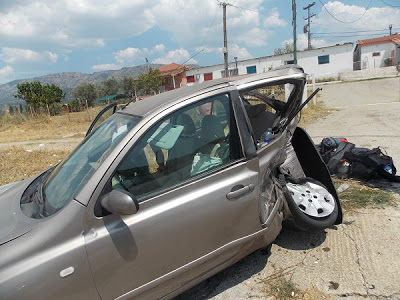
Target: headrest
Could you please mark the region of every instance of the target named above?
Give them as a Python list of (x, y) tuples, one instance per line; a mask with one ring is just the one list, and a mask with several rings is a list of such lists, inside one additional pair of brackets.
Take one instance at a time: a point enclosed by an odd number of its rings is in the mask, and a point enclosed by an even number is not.
[(259, 114), (265, 111), (266, 111), (266, 104), (262, 103), (258, 104), (249, 106), (246, 106), (246, 111), (248, 115), (249, 118), (253, 118), (257, 116)]
[(177, 125), (181, 125), (185, 127), (184, 128), (182, 132), (182, 134), (187, 135), (193, 135), (196, 131), (195, 125), (192, 119), (189, 115), (185, 114), (180, 114), (177, 119)]
[(226, 137), (225, 136), (223, 127), (216, 116), (212, 115), (205, 115), (202, 120), (201, 137), (206, 143), (207, 143), (219, 140)]

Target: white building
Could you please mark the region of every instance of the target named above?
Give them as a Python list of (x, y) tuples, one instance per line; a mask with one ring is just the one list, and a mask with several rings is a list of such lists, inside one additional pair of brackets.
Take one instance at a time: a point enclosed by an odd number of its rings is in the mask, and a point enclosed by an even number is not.
[(354, 70), (371, 69), (392, 66), (396, 65), (400, 63), (400, 34), (394, 34), (392, 35), (369, 39), (361, 40), (357, 40), (357, 45), (354, 52)]
[[(302, 67), (307, 74), (314, 74), (316, 78), (337, 78), (340, 72), (353, 71), (353, 43), (346, 43), (344, 44), (297, 52), (297, 64)], [(269, 56), (239, 61), (230, 62), (228, 67), (230, 76), (265, 72), (285, 64), (293, 64), (293, 53), (274, 56)], [(187, 80), (188, 85), (205, 81), (225, 77), (224, 64), (211, 66), (194, 68), (186, 72)]]

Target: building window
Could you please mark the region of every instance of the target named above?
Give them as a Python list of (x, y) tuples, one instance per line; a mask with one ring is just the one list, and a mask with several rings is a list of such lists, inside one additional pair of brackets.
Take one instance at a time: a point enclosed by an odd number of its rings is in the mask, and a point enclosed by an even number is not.
[(253, 74), (257, 73), (256, 66), (248, 66), (247, 69), (247, 74)]
[(289, 65), (294, 64), (294, 60), (287, 60), (289, 61), (285, 61), (285, 65)]
[(213, 79), (213, 73), (205, 73), (204, 76), (204, 81), (208, 81)]
[(185, 77), (187, 78), (187, 83), (191, 83), (195, 82), (195, 80), (194, 75), (189, 76)]
[(229, 72), (229, 76), (233, 76), (238, 75), (238, 69), (236, 68), (232, 69), (230, 69)]
[(318, 56), (318, 64), (328, 64), (329, 62), (329, 55), (326, 55), (322, 56)]
[(374, 58), (376, 56), (380, 56), (380, 52), (373, 52), (372, 55)]

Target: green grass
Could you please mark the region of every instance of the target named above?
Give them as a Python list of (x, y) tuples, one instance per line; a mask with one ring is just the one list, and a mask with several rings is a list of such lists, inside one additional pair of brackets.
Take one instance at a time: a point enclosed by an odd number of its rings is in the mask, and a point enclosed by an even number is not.
[(348, 210), (362, 208), (381, 208), (385, 206), (396, 206), (396, 202), (393, 194), (384, 190), (378, 188), (374, 188), (363, 185), (361, 182), (349, 180), (341, 180), (335, 179), (335, 184), (337, 187), (341, 184), (345, 182), (351, 186), (348, 189), (338, 194), (344, 210)]

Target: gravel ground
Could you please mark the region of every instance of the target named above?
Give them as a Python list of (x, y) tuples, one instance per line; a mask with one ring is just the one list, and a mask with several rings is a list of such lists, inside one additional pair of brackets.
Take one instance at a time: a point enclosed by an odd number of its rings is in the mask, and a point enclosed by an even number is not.
[[(272, 255), (268, 256), (260, 250), (255, 252), (236, 264), (193, 288), (176, 298), (180, 300), (209, 299), (276, 299), (269, 295), (264, 282), (282, 272), (302, 290), (306, 292), (305, 299), (358, 299), (362, 298), (373, 299), (400, 299), (400, 231), (400, 208), (387, 207), (382, 209), (362, 209), (344, 213), (344, 223), (324, 232), (312, 233), (299, 232), (292, 228), (286, 228), (272, 245)], [(334, 108), (331, 114), (306, 128), (316, 144), (324, 137), (345, 137), (358, 146), (371, 148), (381, 146), (392, 157), (400, 170), (400, 95), (399, 78), (386, 79), (347, 83), (328, 84), (323, 86), (320, 98), (329, 107)], [(392, 184), (386, 183), (384, 187), (395, 192), (400, 204), (400, 184)]]

